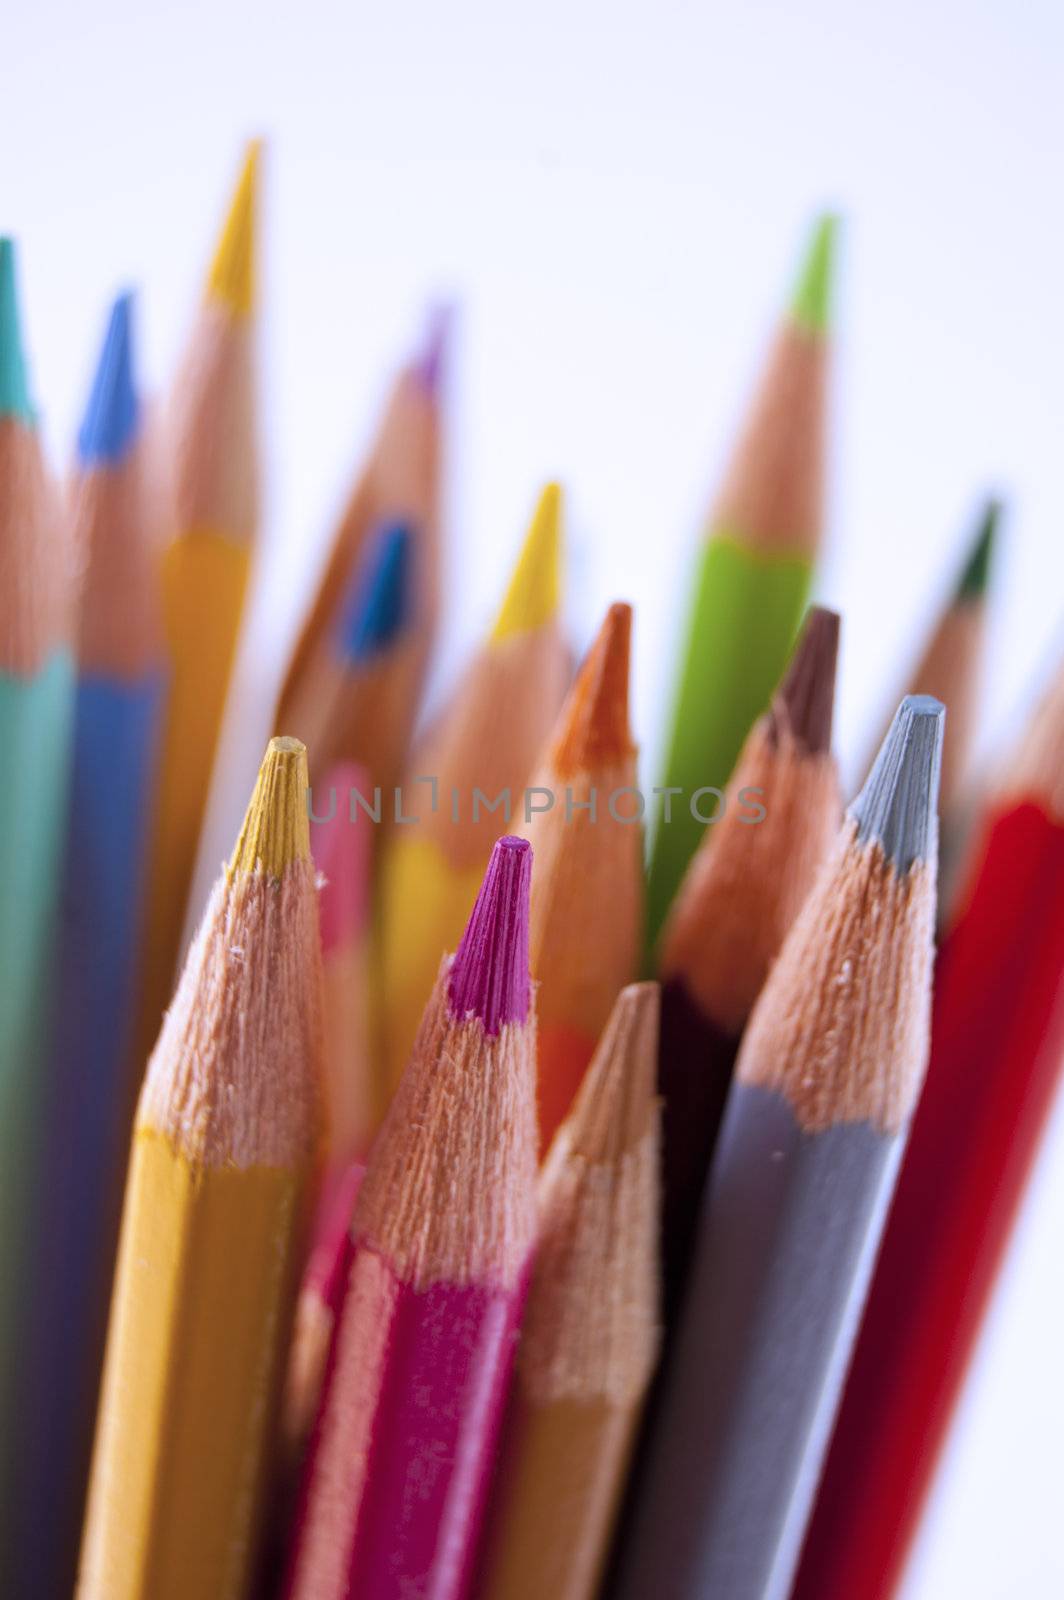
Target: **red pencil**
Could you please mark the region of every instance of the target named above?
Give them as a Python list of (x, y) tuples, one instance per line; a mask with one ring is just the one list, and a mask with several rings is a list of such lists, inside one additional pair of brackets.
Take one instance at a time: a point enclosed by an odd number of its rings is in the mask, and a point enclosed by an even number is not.
[(535, 1109), (535, 1032), (528, 963), (528, 906), (532, 850), (526, 841), (506, 837), (498, 842), (456, 956), (444, 960), (406, 1071), (378, 1138), (356, 1205), (349, 1275), (304, 1478), (286, 1593), (301, 1600), (344, 1600), (353, 1593), (388, 1600), (416, 1595), (455, 1600), (467, 1591), (526, 1285), (534, 1229), (537, 1140)]
[(895, 1198), (792, 1600), (885, 1600), (901, 1576), (1056, 1087), (1064, 1048), (1064, 671), (1042, 704), (985, 825), (967, 895), (939, 955), (931, 1063)]

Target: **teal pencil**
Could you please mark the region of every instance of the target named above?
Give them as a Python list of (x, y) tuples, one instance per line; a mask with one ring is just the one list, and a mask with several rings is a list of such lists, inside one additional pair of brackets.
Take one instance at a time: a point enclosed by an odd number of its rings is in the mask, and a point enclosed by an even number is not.
[(17, 1461), (14, 1409), (20, 1386), (19, 1358), (25, 1354), (22, 1321), (27, 1309), (28, 1237), (41, 1140), (48, 1022), (47, 1005), (61, 850), (65, 829), (74, 672), (70, 641), (74, 565), (57, 496), (42, 457), (29, 398), (18, 316), (13, 245), (4, 239), (0, 243), (0, 1087), (0, 1441), (0, 1571), (5, 1570), (5, 1522), (11, 1505), (10, 1474)]
[(826, 215), (817, 222), (791, 299), (708, 524), (694, 574), (687, 632), (680, 659), (671, 727), (651, 852), (647, 906), (649, 946), (652, 952), (671, 903), (705, 828), (719, 813), (722, 793), (750, 728), (766, 707), (786, 665), (806, 603), (822, 529), (825, 407), (835, 220)]

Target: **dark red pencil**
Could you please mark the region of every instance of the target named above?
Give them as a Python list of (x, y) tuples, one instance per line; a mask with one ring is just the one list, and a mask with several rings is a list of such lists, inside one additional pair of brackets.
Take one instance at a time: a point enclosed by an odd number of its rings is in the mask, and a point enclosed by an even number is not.
[(792, 1600), (885, 1600), (899, 1583), (1052, 1100), (1064, 1053), (1064, 672), (1040, 709), (984, 827), (967, 893), (939, 957), (930, 1069), (887, 1229)]

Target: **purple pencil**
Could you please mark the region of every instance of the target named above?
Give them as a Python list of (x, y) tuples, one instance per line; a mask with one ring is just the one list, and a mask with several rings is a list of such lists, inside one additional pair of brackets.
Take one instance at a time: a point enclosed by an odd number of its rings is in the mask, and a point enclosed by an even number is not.
[(526, 1286), (534, 1231), (537, 1142), (535, 1111), (535, 1029), (528, 966), (528, 904), (532, 853), (527, 841), (504, 837), (496, 845), (458, 952), (443, 963), (407, 1068), (373, 1151), (353, 1220), (351, 1266), (304, 1476), (286, 1592), (291, 1600), (342, 1600), (355, 1593), (391, 1600), (414, 1594), (435, 1600), (458, 1600), (467, 1593)]

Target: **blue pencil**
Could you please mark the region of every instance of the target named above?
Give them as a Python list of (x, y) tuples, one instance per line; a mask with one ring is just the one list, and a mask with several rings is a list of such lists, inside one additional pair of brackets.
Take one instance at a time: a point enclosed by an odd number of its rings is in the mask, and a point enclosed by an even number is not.
[(29, 1396), (36, 1424), (23, 1467), (22, 1562), (13, 1592), (44, 1595), (72, 1592), (132, 1110), (131, 1023), (145, 877), (145, 860), (164, 686), (158, 567), (158, 510), (147, 470), (131, 355), (131, 298), (124, 294), (114, 305), (78, 443), (69, 514), (83, 566), (84, 585), (79, 623), (71, 794), (62, 885), (45, 1185), (41, 1200), (32, 1361), (37, 1388)]

